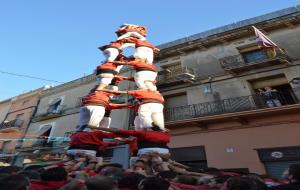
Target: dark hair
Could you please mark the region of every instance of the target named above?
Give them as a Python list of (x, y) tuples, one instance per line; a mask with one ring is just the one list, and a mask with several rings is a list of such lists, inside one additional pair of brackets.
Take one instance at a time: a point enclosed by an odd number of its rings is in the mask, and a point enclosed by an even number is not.
[(0, 184), (1, 190), (26, 190), (30, 183), (29, 179), (26, 176), (19, 174), (15, 175), (11, 175), (1, 179), (0, 182)]
[(41, 173), (41, 179), (45, 181), (63, 181), (67, 179), (67, 175), (68, 175), (64, 168), (62, 167), (55, 167), (47, 169), (45, 171)]
[(165, 179), (173, 179), (178, 175), (174, 172), (172, 171), (162, 171), (158, 173), (157, 176), (162, 178)]
[(30, 170), (34, 170), (41, 173), (42, 172), (46, 170), (42, 167), (45, 167), (41, 165), (29, 165), (27, 166), (23, 169), (25, 171)]
[(157, 177), (149, 177), (142, 180), (140, 184), (142, 188), (141, 190), (168, 190), (168, 189), (170, 185), (170, 183), (169, 182), (161, 178)]
[(233, 176), (225, 175), (221, 175), (214, 177), (214, 178), (217, 184), (222, 184), (226, 182), (226, 181), (232, 177)]
[(226, 183), (227, 189), (230, 190), (266, 190), (266, 185), (262, 182), (254, 178), (244, 177), (231, 177)]
[(113, 190), (117, 188), (117, 187), (112, 179), (109, 178), (104, 176), (95, 176), (87, 178), (85, 184), (88, 190)]
[(34, 170), (25, 170), (27, 171), (23, 171), (19, 173), (21, 174), (28, 177), (30, 180), (34, 180), (32, 179), (37, 180), (41, 179), (40, 178), (40, 173)]
[(176, 178), (176, 182), (189, 185), (197, 185), (197, 179), (191, 176), (183, 175), (178, 175)]
[(292, 175), (294, 180), (296, 180), (300, 181), (300, 164), (292, 164), (291, 166), (290, 164), (289, 171), (289, 175)]
[(10, 175), (5, 173), (0, 173), (0, 180), (1, 180), (6, 177)]
[(137, 188), (139, 183), (145, 178), (145, 176), (141, 174), (137, 173), (132, 173), (128, 174), (125, 174), (121, 180), (119, 181), (118, 186), (121, 188)]
[(5, 166), (7, 167), (0, 168), (0, 173), (9, 174), (9, 175), (14, 174), (22, 170), (22, 168), (17, 166)]
[(123, 169), (114, 167), (110, 167), (112, 168), (109, 168), (106, 170), (102, 172), (102, 175), (113, 179), (117, 181), (120, 181), (124, 176), (125, 175)]
[(97, 173), (102, 172), (100, 171), (106, 167), (110, 167), (121, 168), (122, 170), (123, 166), (121, 164), (117, 163), (108, 163), (110, 164), (105, 164), (99, 167), (98, 168)]

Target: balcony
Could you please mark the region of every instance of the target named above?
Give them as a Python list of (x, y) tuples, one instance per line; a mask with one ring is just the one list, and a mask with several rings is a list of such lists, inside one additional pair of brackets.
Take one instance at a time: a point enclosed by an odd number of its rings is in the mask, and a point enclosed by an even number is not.
[(63, 108), (65, 107), (61, 105), (57, 106), (54, 110), (52, 107), (48, 107), (45, 112), (35, 115), (33, 119), (31, 120), (35, 122), (49, 119), (58, 117), (62, 116), (63, 112), (64, 112)]
[(269, 51), (267, 52), (259, 51), (263, 52), (264, 56), (258, 57), (256, 59), (252, 57), (252, 59), (247, 60), (242, 54), (230, 56), (219, 59), (219, 61), (224, 70), (229, 71), (233, 73), (237, 73), (257, 68), (261, 68), (276, 65), (284, 64), (288, 64), (291, 62), (290, 61), (289, 57), (285, 54), (279, 51), (276, 51), (276, 55), (270, 55)]
[(180, 65), (176, 65), (171, 67), (170, 67), (160, 72), (157, 78), (157, 84), (158, 88), (162, 88), (171, 86), (172, 85), (188, 83), (192, 83), (195, 81), (195, 77), (194, 72), (191, 68), (183, 67)]
[(254, 110), (269, 108), (286, 106), (287, 105), (298, 104), (299, 102), (295, 96), (293, 96), (293, 99), (287, 98), (289, 96), (286, 94), (281, 92), (276, 95), (276, 102), (275, 99), (270, 100), (258, 94), (247, 96), (237, 97), (215, 101), (177, 107), (171, 108), (166, 108), (164, 111), (165, 122), (171, 122), (181, 120), (197, 118), (209, 116), (213, 116), (228, 113), (233, 113)]
[(15, 128), (20, 128), (24, 122), (24, 120), (18, 119), (14, 119), (16, 120), (7, 121), (3, 121), (0, 125), (0, 130), (4, 129)]

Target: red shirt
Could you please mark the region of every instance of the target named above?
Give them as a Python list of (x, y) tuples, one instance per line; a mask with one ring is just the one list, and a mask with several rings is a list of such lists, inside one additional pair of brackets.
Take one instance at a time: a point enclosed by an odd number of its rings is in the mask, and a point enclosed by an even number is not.
[(137, 32), (145, 37), (147, 33), (147, 28), (144, 26), (133, 26), (129, 25), (129, 26), (124, 27), (126, 28), (119, 29), (115, 32), (118, 34), (124, 34), (128, 32)]
[(147, 103), (159, 103), (163, 104), (164, 103), (164, 99), (162, 95), (157, 91), (151, 91), (146, 89), (143, 89), (139, 90), (131, 90), (126, 92), (131, 95), (132, 95), (142, 103), (140, 104)]
[(124, 135), (133, 136), (137, 138), (137, 141), (143, 141), (159, 143), (164, 143), (166, 144), (170, 142), (170, 136), (169, 134), (165, 132), (153, 131), (135, 130), (126, 130), (120, 129), (118, 133), (122, 135)]
[(123, 42), (121, 41), (113, 41), (115, 42), (111, 42), (109, 45), (105, 45), (98, 48), (102, 51), (103, 51), (108, 48), (115, 48), (120, 50), (120, 49), (123, 44)]
[(106, 138), (114, 138), (117, 136), (112, 133), (105, 132), (99, 131), (94, 131), (90, 132), (80, 131), (82, 132), (77, 132), (71, 135), (70, 140), (71, 138), (70, 144), (71, 146), (90, 145), (102, 146), (105, 145), (114, 145), (117, 143), (111, 142), (103, 142), (103, 139)]
[(125, 77), (116, 75), (116, 77), (115, 75), (111, 83), (111, 85), (113, 85), (118, 86), (121, 81), (126, 80), (130, 81), (134, 81), (134, 78), (132, 77)]
[(131, 43), (135, 43), (135, 46), (138, 47), (147, 47), (152, 49), (154, 53), (158, 53), (159, 51), (159, 49), (155, 47), (155, 46), (150, 43), (146, 41), (143, 41), (139, 39), (134, 37), (130, 37), (130, 38), (123, 39), (124, 42)]
[(148, 64), (142, 61), (130, 61), (129, 60), (128, 65), (133, 66), (135, 70), (140, 71), (145, 70), (149, 70), (155, 72), (159, 71), (158, 70), (157, 67), (152, 64)]
[(108, 70), (116, 70), (118, 65), (118, 64), (111, 62), (106, 62), (102, 64), (97, 67), (97, 70), (105, 70), (103, 69)]
[(62, 187), (63, 186), (68, 182), (66, 181), (45, 181), (39, 180), (41, 181), (32, 181), (30, 187), (29, 185), (29, 190), (56, 190)]
[(112, 94), (108, 92), (100, 91), (97, 91), (90, 93), (82, 99), (82, 106), (93, 105), (97, 105), (106, 107), (109, 104), (110, 96), (114, 94)]

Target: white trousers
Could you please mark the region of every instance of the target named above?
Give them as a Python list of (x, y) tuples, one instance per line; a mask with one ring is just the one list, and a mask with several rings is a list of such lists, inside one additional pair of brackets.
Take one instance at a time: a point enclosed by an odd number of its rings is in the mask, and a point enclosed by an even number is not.
[(118, 57), (119, 53), (119, 50), (116, 48), (108, 48), (103, 51), (103, 55), (106, 57), (106, 61), (112, 62), (110, 61), (116, 61), (114, 60)]
[[(115, 74), (109, 73), (102, 73), (99, 75), (99, 79), (98, 77), (97, 80), (98, 83), (107, 85), (111, 84), (112, 79), (113, 81), (114, 75)], [(119, 65), (115, 71), (119, 73), (120, 70), (122, 69), (123, 65)]]
[(79, 117), (79, 124), (80, 128), (85, 125), (87, 125), (95, 127), (99, 127), (102, 120), (104, 116), (105, 112), (105, 108), (102, 106), (84, 106), (80, 108)]
[(154, 57), (154, 53), (152, 48), (141, 46), (143, 47), (136, 47), (133, 57), (137, 59), (141, 59), (145, 60), (150, 64), (154, 63), (153, 62)]
[(109, 128), (109, 127), (111, 123), (111, 117), (104, 117), (101, 121), (99, 125), (99, 127), (104, 128)]
[[(106, 61), (112, 62), (110, 61), (115, 61), (118, 56), (120, 52), (118, 48), (112, 47), (108, 48), (103, 51), (104, 56), (106, 57)], [(124, 48), (131, 47), (135, 47), (135, 44), (133, 43), (125, 43), (121, 45), (120, 49), (123, 50)]]
[(136, 84), (139, 89), (148, 89), (152, 91), (156, 91), (157, 89), (156, 85), (154, 84), (154, 80), (155, 82), (157, 76), (157, 72), (149, 71), (139, 71), (134, 74), (134, 79)]
[(140, 129), (149, 128), (153, 127), (152, 123), (153, 123), (162, 129), (164, 129), (164, 121), (163, 108), (164, 108), (163, 104), (159, 103), (147, 103), (140, 105), (140, 106), (138, 110), (138, 119), (140, 120), (135, 122), (139, 123), (139, 127)]

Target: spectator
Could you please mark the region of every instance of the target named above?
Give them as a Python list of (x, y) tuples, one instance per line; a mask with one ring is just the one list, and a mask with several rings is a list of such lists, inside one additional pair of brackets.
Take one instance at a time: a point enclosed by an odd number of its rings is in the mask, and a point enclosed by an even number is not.
[(138, 189), (141, 190), (168, 190), (170, 186), (170, 183), (167, 181), (161, 178), (157, 177), (150, 177), (146, 178), (140, 182), (139, 187)]
[(182, 184), (193, 185), (197, 185), (197, 179), (191, 176), (183, 175), (178, 175), (174, 180), (174, 182), (180, 183)]
[(120, 168), (115, 167), (111, 167), (109, 168), (108, 168), (104, 170), (102, 170), (101, 174), (104, 176), (108, 177), (114, 180), (116, 184), (117, 183), (124, 177), (124, 170)]
[(23, 171), (19, 173), (21, 174), (28, 177), (30, 181), (35, 180), (40, 180), (40, 173), (38, 171), (32, 170), (25, 170), (27, 171)]
[(67, 178), (68, 174), (63, 167), (54, 167), (47, 169), (41, 173), (41, 180), (39, 181), (32, 181), (32, 183), (29, 189), (30, 190), (56, 190), (61, 187), (65, 185), (67, 182)]
[(27, 190), (30, 184), (30, 183), (29, 179), (25, 176), (20, 174), (15, 174), (17, 175), (12, 175), (5, 177), (0, 180), (0, 189), (3, 190)]
[(256, 178), (242, 177), (233, 177), (229, 179), (228, 179), (223, 186), (222, 190), (265, 190), (267, 189), (264, 183), (259, 180), (255, 179)]
[(300, 164), (293, 164), (292, 166), (291, 164), (288, 170), (287, 179), (289, 180), (289, 184), (276, 186), (271, 188), (271, 190), (299, 190), (300, 188)]
[(170, 181), (174, 179), (175, 177), (176, 179), (177, 174), (175, 172), (171, 171), (162, 171), (158, 173), (157, 176), (162, 178), (168, 181)]
[(88, 190), (117, 190), (117, 187), (113, 180), (107, 177), (103, 176), (93, 176), (95, 177), (91, 177), (86, 180), (86, 183), (85, 183)]
[(6, 166), (8, 167), (4, 167), (0, 169), (0, 174), (7, 174), (12, 175), (17, 174), (20, 170), (21, 172), (22, 168), (17, 166)]
[(262, 89), (258, 89), (259, 93), (259, 95), (261, 95), (264, 99), (265, 103), (267, 106), (268, 107), (274, 107), (278, 106), (277, 107), (282, 105), (278, 97), (278, 91), (276, 89), (272, 89), (272, 88), (267, 86), (267, 87), (263, 88), (266, 90), (264, 92)]
[(145, 177), (144, 175), (137, 173), (128, 173), (130, 174), (125, 174), (121, 180), (119, 182), (119, 190), (138, 190), (138, 185)]

